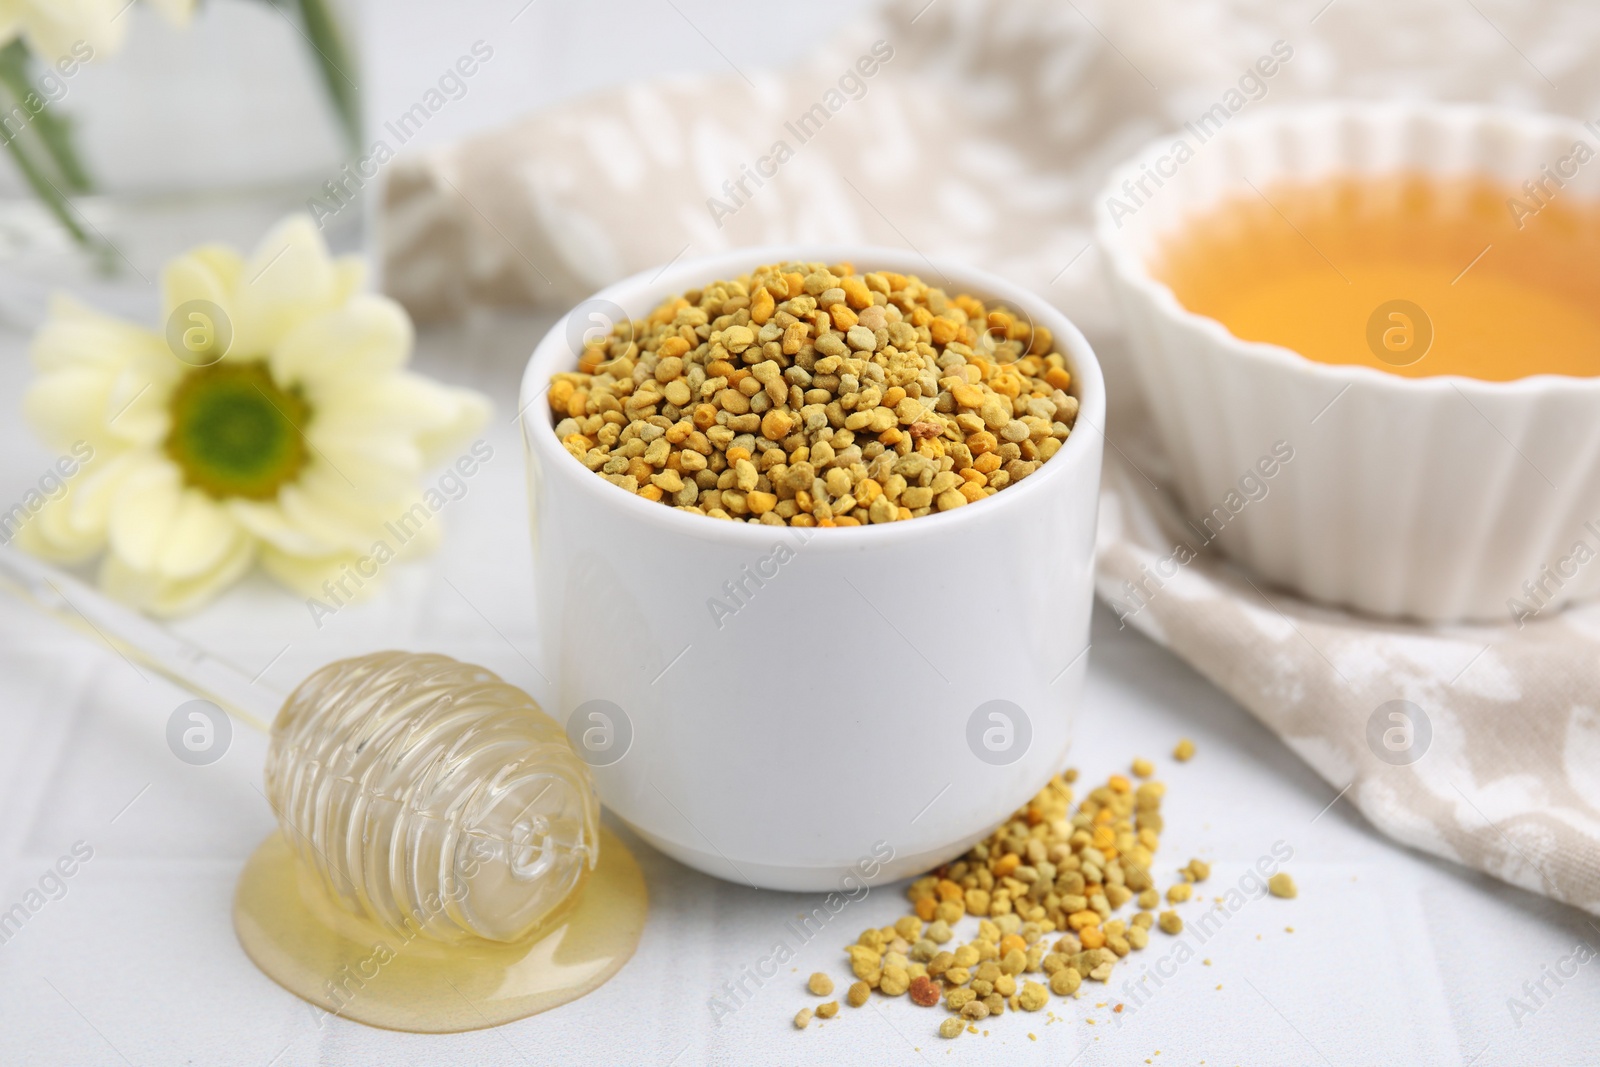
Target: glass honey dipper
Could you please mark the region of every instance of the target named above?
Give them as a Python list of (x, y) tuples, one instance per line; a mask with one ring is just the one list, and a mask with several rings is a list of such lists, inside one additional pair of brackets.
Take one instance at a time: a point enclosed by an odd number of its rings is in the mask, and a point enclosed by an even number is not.
[(527, 694), (484, 669), (437, 654), (381, 652), (330, 663), (303, 681), (274, 713), (270, 697), (235, 668), (64, 574), (9, 548), (0, 548), (0, 581), (33, 604), (270, 733), (264, 791), (280, 826), (246, 862), (234, 900), (234, 927), (247, 954), (271, 979), (330, 1014), (400, 1031), (451, 1032), (497, 1025), (566, 1003), (597, 987), (622, 967), (637, 945), (647, 910), (647, 894), (637, 864), (623, 843), (602, 826), (589, 768), (574, 752), (563, 730)]

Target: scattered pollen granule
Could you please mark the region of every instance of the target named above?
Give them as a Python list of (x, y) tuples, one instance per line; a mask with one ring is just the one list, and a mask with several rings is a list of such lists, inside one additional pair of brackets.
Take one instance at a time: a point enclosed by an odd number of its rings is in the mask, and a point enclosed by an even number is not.
[[(1051, 779), (1031, 800), (962, 857), (911, 882), (906, 890), (911, 912), (885, 926), (865, 929), (845, 951), (855, 980), (845, 996), (850, 1006), (863, 1007), (875, 993), (895, 998), (906, 994), (916, 1006), (945, 1009), (937, 1032), (947, 1040), (979, 1030), (973, 1024), (1005, 1013), (1046, 1011), (1052, 997), (1080, 999), (1090, 989), (1105, 990), (1121, 960), (1147, 947), (1152, 926), (1173, 937), (1184, 933), (1184, 920), (1174, 911), (1153, 912), (1160, 899), (1151, 871), (1162, 828), (1163, 783), (1114, 775), (1074, 804), (1078, 773), (1070, 769)], [(1191, 858), (1168, 891), (1173, 900), (1189, 900), (1192, 885), (1210, 878), (1211, 865)], [(1061, 1019), (1047, 1010), (1047, 1025)]]
[[(864, 1003), (873, 989), (889, 997), (911, 992), (914, 1003), (935, 1006), (941, 999), (950, 1015), (940, 1026), (941, 1036), (958, 1036), (963, 1024), (1011, 1011), (1040, 1011), (1053, 996), (1074, 996), (1086, 981), (1108, 983), (1119, 958), (1147, 946), (1148, 912), (1125, 921), (1114, 916), (1138, 894), (1155, 889), (1150, 870), (1161, 827), (1162, 783), (1115, 776), (1074, 804), (1075, 770), (1057, 776), (1004, 824), (959, 859), (912, 882), (906, 891), (912, 912), (888, 926), (865, 930), (847, 952), (856, 981), (848, 1001)], [(960, 942), (954, 928), (976, 919), (975, 936)]]

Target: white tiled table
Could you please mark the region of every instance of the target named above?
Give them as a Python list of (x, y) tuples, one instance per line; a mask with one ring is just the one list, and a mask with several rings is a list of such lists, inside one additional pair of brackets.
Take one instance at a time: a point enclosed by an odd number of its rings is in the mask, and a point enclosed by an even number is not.
[[(265, 740), (242, 726), (221, 762), (196, 768), (175, 760), (163, 741), (166, 717), (187, 695), (9, 600), (0, 599), (0, 909), (8, 908), (80, 840), (94, 855), (0, 950), (0, 1065), (333, 1064), (597, 1064), (970, 1062), (1115, 1064), (1414, 1065), (1600, 1063), (1600, 965), (1586, 965), (1518, 1028), (1506, 1003), (1582, 940), (1600, 948), (1600, 932), (1579, 913), (1391, 845), (1381, 837), (1254, 720), (1172, 656), (1100, 613), (1073, 763), (1094, 777), (1122, 768), (1133, 754), (1163, 757), (1180, 734), (1195, 738), (1200, 754), (1185, 767), (1162, 760), (1169, 787), (1162, 866), (1208, 858), (1217, 893), (1278, 840), (1292, 845), (1300, 899), (1252, 902), (1183, 964), (1143, 1008), (1116, 1018), (1101, 1003), (1127, 999), (1117, 985), (1056, 1009), (1062, 1021), (1011, 1013), (989, 1024), (989, 1036), (942, 1042), (933, 1032), (940, 1013), (884, 1000), (798, 1034), (789, 1024), (812, 969), (846, 976), (841, 947), (857, 932), (903, 913), (898, 887), (874, 888), (721, 1026), (713, 1026), (707, 1000), (781, 936), (785, 921), (814, 901), (713, 881), (636, 844), (652, 893), (652, 915), (637, 956), (602, 990), (559, 1010), (495, 1030), (454, 1036), (405, 1036), (319, 1016), (261, 975), (239, 950), (230, 925), (230, 899), (240, 864), (273, 824), (258, 787)], [(378, 600), (342, 612), (317, 632), (302, 604), (265, 585), (242, 588), (185, 629), (255, 672), (285, 650), (262, 679), (281, 688), (337, 656), (388, 646), (434, 649), (483, 663), (542, 696), (525, 540), (520, 456), (509, 417), (520, 364), (543, 322), (509, 318), (424, 336), (420, 363), (429, 373), (489, 390), (499, 407), (489, 433), (496, 455), (449, 512), (446, 548), (429, 562), (399, 568)], [(0, 333), (0, 498), (17, 497), (50, 460), (13, 415), (27, 375), (22, 331)], [(1117, 983), (1175, 947), (1161, 934)]]

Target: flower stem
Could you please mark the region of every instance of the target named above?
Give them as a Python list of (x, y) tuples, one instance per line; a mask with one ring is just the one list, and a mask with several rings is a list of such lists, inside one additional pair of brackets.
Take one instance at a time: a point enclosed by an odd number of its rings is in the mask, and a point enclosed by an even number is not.
[(355, 68), (336, 19), (324, 0), (297, 0), (306, 34), (318, 60), (324, 86), (338, 118), (349, 148), (358, 153), (361, 146), (361, 125), (357, 87), (350, 74)]
[[(88, 248), (94, 243), (74, 215), (66, 195), (21, 141), (22, 130), (13, 131), (0, 126), (0, 139), (28, 185), (79, 245)], [(25, 113), (30, 111), (25, 100), (32, 89), (26, 75), (27, 51), (19, 40), (0, 50), (0, 84), (16, 99), (17, 107)], [(48, 152), (51, 146), (40, 129), (41, 138)], [(60, 175), (64, 184), (72, 184), (66, 175)], [(35, 118), (35, 123), (43, 114), (42, 110)]]
[[(25, 44), (18, 38), (0, 50), (0, 82), (31, 117), (31, 123), (55, 164), (62, 183), (70, 192), (91, 192), (93, 184), (72, 143), (70, 121), (57, 113), (32, 84), (28, 76), (30, 54)], [(37, 112), (28, 102), (30, 95), (39, 103)]]
[(47, 177), (14, 135), (0, 134), (0, 138), (29, 186), (62, 225), (81, 246), (88, 247), (92, 244), (90, 237), (73, 216), (66, 197)]

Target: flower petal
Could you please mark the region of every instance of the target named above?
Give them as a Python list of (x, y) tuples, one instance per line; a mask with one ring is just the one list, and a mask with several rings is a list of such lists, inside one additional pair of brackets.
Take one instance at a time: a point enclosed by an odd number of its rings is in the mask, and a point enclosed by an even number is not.
[(72, 506), (66, 496), (50, 499), (36, 489), (30, 489), (10, 510), (0, 515), (0, 544), (14, 539), (18, 546), (38, 557), (62, 562), (75, 563), (88, 558), (103, 548), (105, 540), (103, 526), (97, 531), (78, 531), (71, 523)]
[(171, 427), (170, 399), (175, 380), (153, 380), (131, 369), (118, 375), (106, 397), (104, 436), (112, 443), (124, 446), (155, 448), (166, 438)]
[(403, 513), (407, 504), (401, 504), (398, 497), (379, 498), (363, 497), (352, 492), (337, 474), (313, 467), (294, 483), (279, 490), (279, 502), (286, 522), (333, 551), (341, 548), (362, 549), (384, 533), (384, 521)]
[[(348, 603), (367, 599), (381, 584), (393, 562), (415, 555), (432, 545), (427, 539), (414, 539), (396, 552), (388, 542), (385, 551), (375, 553), (371, 551), (337, 553), (325, 556), (301, 557), (276, 551), (269, 546), (263, 546), (260, 557), (262, 568), (279, 581), (301, 595), (318, 600), (325, 609), (336, 610)], [(314, 617), (321, 615), (314, 607)]]
[(137, 570), (115, 553), (107, 554), (100, 568), (100, 584), (109, 594), (155, 615), (172, 616), (188, 613), (202, 606), (246, 573), (255, 559), (257, 545), (250, 537), (240, 537), (208, 570), (178, 580), (152, 571)]
[(334, 259), (334, 267), (336, 283), (336, 304), (343, 304), (357, 294), (365, 283), (367, 276), (367, 264), (365, 259), (358, 255), (348, 255)]
[(386, 376), (359, 389), (330, 390), (318, 407), (318, 426), (336, 437), (380, 433), (400, 433), (415, 440), (421, 471), (451, 457), (447, 454), (484, 425), (491, 411), (487, 398), (471, 390), (446, 386), (410, 372), (402, 371)]
[(348, 547), (328, 553), (302, 554), (279, 549), (270, 544), (263, 544), (261, 560), (264, 566), (296, 588), (319, 590), (323, 581), (339, 577), (339, 570), (348, 562), (366, 582), (375, 577), (365, 573), (375, 562), (381, 567), (394, 560), (409, 561), (434, 551), (442, 540), (442, 523), (426, 503), (412, 502), (409, 511), (397, 503), (390, 511), (391, 519), (377, 524), (364, 538), (352, 540)]
[(434, 386), (437, 422), (418, 435), (418, 443), (425, 455), (425, 465), (430, 466), (443, 462), (470, 437), (485, 426), (492, 409), (488, 398), (472, 390), (442, 386), (432, 383), (425, 383)]
[[(299, 556), (278, 551), (270, 546), (263, 546), (260, 557), (262, 568), (275, 579), (300, 595), (326, 601), (328, 594), (323, 588), (324, 582), (333, 582), (345, 576), (345, 567), (353, 569), (361, 558), (357, 553), (349, 552), (323, 556)], [(353, 580), (347, 579), (341, 597), (347, 602), (353, 598), (364, 598), (377, 584), (365, 578), (362, 586), (356, 586)], [(366, 568), (372, 569), (370, 561)]]
[(56, 294), (50, 300), (48, 317), (33, 337), (30, 355), (37, 369), (49, 371), (76, 365), (85, 365), (118, 370), (124, 369), (137, 358), (163, 354), (171, 361), (161, 335), (102, 313), (66, 295)]
[(370, 378), (392, 372), (407, 363), (413, 342), (413, 331), (408, 317), (398, 304), (383, 296), (357, 295), (341, 308), (305, 321), (283, 337), (270, 356), (269, 364), (274, 378), (280, 385), (303, 385), (313, 406), (337, 394), (367, 387), (368, 381), (351, 382), (360, 375)]
[(324, 381), (307, 434), (321, 465), (331, 467), (346, 484), (345, 489), (373, 499), (416, 499), (418, 478), (445, 459), (488, 419), (488, 401), (473, 391), (444, 386), (404, 371), (359, 384), (348, 382), (336, 389)]
[(111, 395), (119, 376), (102, 368), (87, 366), (73, 366), (39, 376), (28, 387), (24, 395), (23, 405), (25, 417), (41, 439), (58, 449), (76, 440), (105, 441), (108, 436), (106, 411), (111, 408)]
[(273, 351), (281, 339), (299, 324), (335, 308), (344, 298), (345, 279), (329, 254), (322, 237), (308, 216), (294, 215), (281, 222), (262, 241), (244, 267), (236, 291), (234, 319), (235, 346), (240, 356), (265, 355)]
[(274, 549), (294, 556), (311, 557), (333, 553), (346, 546), (344, 540), (332, 540), (316, 534), (291, 520), (279, 500), (259, 501), (236, 498), (227, 502), (227, 506), (235, 519), (252, 535)]
[(189, 488), (183, 492), (172, 521), (165, 534), (155, 569), (164, 577), (175, 580), (189, 580), (209, 572), (234, 551), (239, 540), (249, 540), (249, 535), (226, 508), (199, 490)]
[(183, 493), (180, 474), (174, 465), (153, 455), (145, 456), (137, 469), (128, 473), (113, 500), (108, 525), (110, 550), (135, 571), (153, 571), (162, 551), (164, 535), (176, 517)]
[(164, 312), (170, 314), (173, 309), (190, 300), (207, 300), (223, 305), (230, 302), (244, 269), (244, 262), (237, 252), (226, 246), (213, 244), (198, 246), (168, 262), (162, 271), (162, 288)]
[(187, 369), (167, 350), (162, 337), (99, 313), (66, 297), (53, 299), (50, 316), (34, 337), (31, 356), (40, 374), (27, 393), (24, 410), (40, 435), (53, 446), (64, 450), (79, 439), (110, 447), (153, 444), (165, 436), (168, 425), (166, 402), (172, 387)]
[[(65, 494), (57, 499), (48, 501), (18, 523), (17, 508), (0, 516), (0, 528), (10, 519), (12, 529), (19, 529), (18, 542), (24, 549), (42, 557), (71, 562), (79, 561), (103, 549), (106, 543), (111, 502), (125, 475), (138, 467), (142, 457), (130, 452), (108, 455), (91, 451), (86, 458), (80, 450), (81, 465), (66, 481)], [(34, 505), (31, 491), (22, 498), (21, 507), (28, 508)]]
[(128, 571), (174, 581), (186, 581), (207, 574), (237, 552), (238, 541), (252, 539), (225, 507), (198, 490), (183, 486), (177, 468), (165, 459), (151, 455), (139, 458), (137, 468), (126, 475), (113, 501), (108, 524), (110, 551)]
[(167, 406), (171, 389), (169, 382), (155, 382), (132, 371), (110, 372), (99, 368), (77, 366), (39, 376), (24, 394), (24, 413), (43, 441), (63, 451), (82, 440), (115, 450), (128, 446), (154, 446), (164, 439), (170, 426), (170, 413)]
[(178, 469), (163, 457), (155, 454), (139, 455), (136, 468), (125, 475), (112, 500), (107, 527), (110, 550), (133, 570), (154, 572), (181, 578), (213, 565), (217, 557), (228, 551), (236, 538), (247, 536), (243, 528), (223, 506), (199, 490), (183, 486)]
[[(97, 53), (109, 54), (121, 47), (130, 21), (117, 18), (125, 6), (122, 0), (52, 0), (24, 4), (14, 17), (21, 25), (30, 45), (46, 64), (73, 57), (84, 59)], [(91, 49), (87, 57), (80, 52), (86, 45)]]
[[(211, 336), (225, 338), (227, 343), (226, 353), (240, 359), (240, 352), (233, 329), (235, 294), (244, 263), (232, 249), (219, 245), (208, 245), (195, 248), (171, 261), (162, 269), (163, 327), (170, 331), (172, 317), (180, 308), (197, 301), (211, 305), (215, 310), (189, 308), (177, 329), (184, 331), (193, 326), (203, 326)], [(175, 352), (186, 364), (196, 361), (186, 353)], [(185, 332), (180, 340), (189, 341), (189, 335)], [(169, 347), (174, 338), (167, 336)]]
[(423, 469), (421, 452), (405, 434), (338, 433), (329, 428), (313, 425), (308, 434), (317, 455), (310, 469), (331, 470), (342, 486), (341, 496), (370, 502), (394, 500), (415, 492), (416, 481)]

